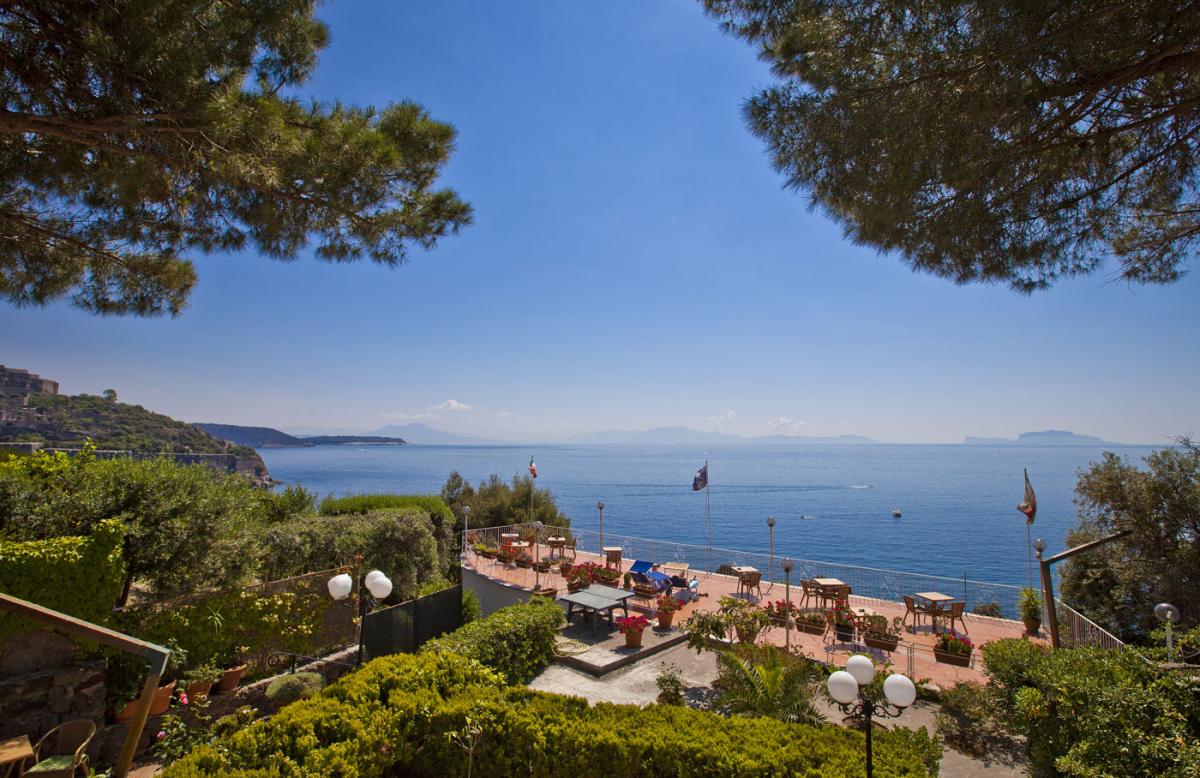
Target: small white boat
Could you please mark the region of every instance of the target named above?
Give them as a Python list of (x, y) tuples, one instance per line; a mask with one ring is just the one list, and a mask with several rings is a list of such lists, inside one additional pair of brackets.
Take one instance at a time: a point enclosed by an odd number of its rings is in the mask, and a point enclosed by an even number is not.
[(898, 508), (894, 508), (892, 512), (892, 516), (895, 518), (901, 518), (902, 514), (901, 510)]

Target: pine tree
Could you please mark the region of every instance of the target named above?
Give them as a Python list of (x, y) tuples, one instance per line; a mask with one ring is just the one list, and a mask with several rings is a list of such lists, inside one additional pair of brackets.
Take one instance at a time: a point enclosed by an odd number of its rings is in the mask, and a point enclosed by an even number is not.
[(42, 305), (65, 296), (81, 308), (101, 314), (178, 315), (197, 278), (187, 254), (253, 248), (270, 257), (290, 261), (311, 244), (316, 257), (338, 263), (366, 258), (388, 266), (402, 263), (413, 246), (428, 249), (471, 222), (471, 208), (451, 190), (433, 188), (439, 172), (454, 148), (455, 130), (408, 101), (381, 109), (309, 103), (291, 95), (308, 77), (329, 37), (310, 0), (3, 0), (0, 13), (0, 295), (18, 305)]
[(1179, 279), (1200, 235), (1197, 158), (1200, 147), (1200, 5), (1184, 0), (1030, 2), (1021, 0), (899, 2), (895, 0), (703, 0), (707, 10), (728, 31), (758, 47), (780, 81), (749, 98), (744, 110), (750, 128), (768, 144), (775, 168), (843, 226), (854, 241), (900, 255), (910, 266), (958, 281), (1002, 281), (1023, 292), (1049, 287), (1058, 278), (1091, 274), (1115, 256), (1120, 276), (1133, 283), (1168, 283)]

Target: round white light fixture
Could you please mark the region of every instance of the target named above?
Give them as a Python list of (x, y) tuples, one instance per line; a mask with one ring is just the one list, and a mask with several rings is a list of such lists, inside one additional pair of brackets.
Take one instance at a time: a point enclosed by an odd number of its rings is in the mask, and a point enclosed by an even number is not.
[(373, 570), (367, 574), (365, 579), (365, 583), (369, 584), (370, 582), (379, 578), (385, 577), (385, 573), (377, 569)]
[(1168, 603), (1160, 603), (1154, 607), (1154, 615), (1159, 621), (1166, 622), (1175, 622), (1179, 620), (1180, 613), (1177, 607)]
[(906, 676), (899, 674), (892, 674), (885, 680), (883, 688), (884, 694), (888, 701), (899, 708), (907, 708), (915, 702), (917, 692), (914, 683)]
[(385, 598), (392, 592), (393, 587), (392, 583), (384, 574), (380, 573), (377, 577), (373, 578), (368, 576), (366, 583), (367, 588), (374, 598), (381, 600)]
[(353, 580), (348, 573), (341, 573), (330, 578), (327, 584), (327, 588), (331, 597), (336, 600), (342, 600), (349, 596), (353, 588)]
[(859, 687), (856, 678), (848, 672), (839, 670), (831, 674), (827, 681), (827, 686), (830, 696), (837, 702), (843, 704), (850, 704), (857, 698)]
[(875, 673), (873, 662), (867, 657), (861, 654), (857, 654), (850, 657), (846, 664), (846, 670), (855, 680), (859, 686), (866, 686), (871, 683), (874, 677)]

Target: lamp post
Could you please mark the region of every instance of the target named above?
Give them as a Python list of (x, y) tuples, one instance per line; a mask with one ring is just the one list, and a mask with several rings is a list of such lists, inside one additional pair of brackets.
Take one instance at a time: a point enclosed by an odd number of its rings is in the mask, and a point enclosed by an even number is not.
[[(393, 585), (383, 572), (375, 569), (363, 576), (359, 583), (359, 605), (358, 609), (359, 625), (357, 664), (362, 665), (363, 655), (364, 618), (368, 611), (377, 601), (385, 598), (391, 593)], [(326, 585), (332, 599), (339, 601), (349, 597), (354, 587), (353, 578), (347, 573), (343, 572), (330, 578)], [(362, 593), (364, 586), (369, 594)]]
[(766, 522), (769, 529), (769, 545), (770, 557), (768, 575), (769, 583), (773, 584), (773, 567), (774, 563), (773, 548), (773, 529), (776, 522), (775, 517), (772, 515), (767, 517)]
[(1166, 603), (1160, 603), (1154, 607), (1154, 616), (1165, 625), (1167, 653), (1167, 663), (1173, 663), (1173, 648), (1172, 625), (1174, 622), (1179, 620), (1180, 613), (1176, 606)]
[(464, 527), (463, 534), (464, 554), (465, 556), (465, 550), (468, 542), (469, 532), (469, 524), (470, 506), (468, 505), (463, 506), (463, 517)]
[(855, 655), (847, 660), (846, 669), (833, 672), (827, 680), (827, 687), (830, 695), (842, 711), (852, 716), (862, 715), (864, 722), (866, 745), (866, 778), (873, 778), (872, 749), (872, 720), (874, 716), (893, 718), (897, 717), (916, 700), (916, 687), (910, 679), (900, 674), (891, 674), (883, 684), (884, 699), (876, 700), (862, 692), (862, 688), (870, 685), (874, 678), (875, 672), (873, 663), (867, 656)]
[(782, 568), (785, 576), (785, 650), (790, 654), (790, 632), (792, 621), (790, 594), (790, 575), (793, 568), (793, 564), (791, 558), (785, 558), (782, 563)]
[(599, 512), (599, 543), (601, 551), (603, 555), (603, 511), (605, 507), (605, 504), (603, 500), (599, 500), (596, 506)]

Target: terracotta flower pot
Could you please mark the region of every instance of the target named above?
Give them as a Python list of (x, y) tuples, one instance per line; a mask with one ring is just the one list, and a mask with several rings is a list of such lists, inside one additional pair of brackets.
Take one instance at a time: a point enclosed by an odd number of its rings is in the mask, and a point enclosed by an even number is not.
[[(160, 715), (166, 712), (169, 707), (177, 683), (173, 681), (166, 685), (158, 687), (151, 700), (149, 715)], [(113, 712), (117, 722), (124, 723), (130, 721), (134, 716), (138, 700), (135, 698), (119, 710)]]
[(869, 647), (891, 652), (896, 650), (899, 640), (899, 636), (891, 636), (868, 633), (864, 636), (864, 643)]
[(1037, 618), (1023, 619), (1026, 630), (1026, 634), (1029, 636), (1036, 637), (1039, 633), (1041, 624), (1041, 620)]
[(936, 660), (939, 662), (962, 667), (968, 667), (970, 664), (971, 654), (959, 654), (945, 651), (935, 648), (934, 652)]
[(816, 624), (809, 622), (799, 621), (795, 623), (799, 629), (807, 634), (822, 635), (825, 631), (825, 626), (820, 624)]
[(213, 682), (207, 681), (197, 681), (186, 686), (186, 693), (190, 699), (200, 699), (206, 697), (213, 687)]
[(625, 633), (627, 647), (640, 648), (642, 645), (643, 631), (630, 631)]
[(231, 692), (236, 689), (247, 668), (245, 663), (235, 667), (225, 669), (221, 678), (214, 684), (213, 689), (214, 693), (222, 694)]
[(852, 626), (835, 625), (835, 636), (837, 641), (843, 643), (852, 642), (854, 638), (854, 630)]
[(658, 624), (660, 628), (666, 629), (671, 627), (675, 613), (673, 610), (672, 612), (660, 613), (657, 616)]

